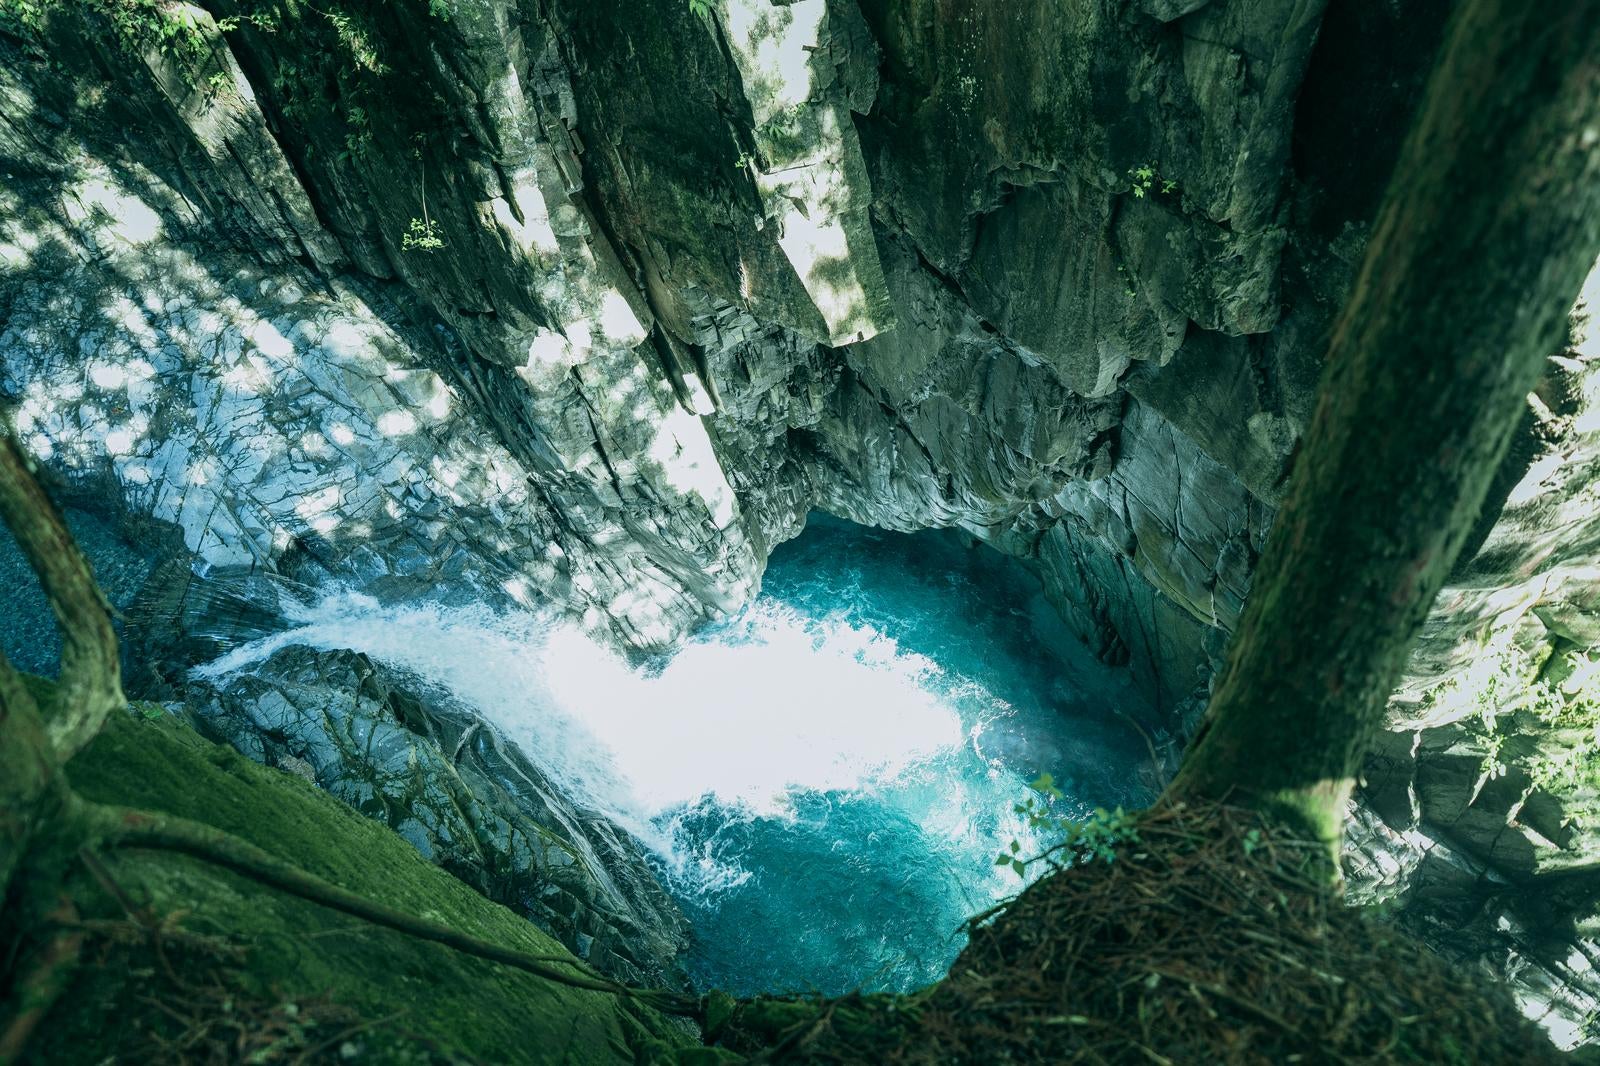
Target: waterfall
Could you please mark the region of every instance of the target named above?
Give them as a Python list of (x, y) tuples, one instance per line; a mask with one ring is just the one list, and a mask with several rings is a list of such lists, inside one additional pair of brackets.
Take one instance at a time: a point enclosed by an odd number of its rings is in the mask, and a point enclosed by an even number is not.
[(329, 589), (314, 604), (286, 604), (291, 627), (235, 648), (195, 671), (211, 678), (246, 669), (287, 644), (355, 650), (453, 693), (514, 741), (574, 800), (608, 816), (642, 842), (695, 927), (695, 945), (685, 965), (699, 982), (737, 991), (909, 987), (937, 978), (958, 950), (961, 921), (1022, 884), (992, 859), (1016, 839), (1025, 855), (1043, 846), (1012, 807), (1040, 771), (1068, 784), (1068, 810), (1139, 800), (1144, 743), (1109, 712), (1134, 700), (1124, 681), (1081, 655), (1067, 662), (1041, 647), (1034, 622), (1042, 609), (1030, 590), (972, 570), (965, 551), (947, 541), (882, 535), (831, 522), (775, 555), (762, 596), (740, 617), (702, 632), (667, 661), (633, 666), (550, 614), (431, 603), (387, 604), (347, 590)]

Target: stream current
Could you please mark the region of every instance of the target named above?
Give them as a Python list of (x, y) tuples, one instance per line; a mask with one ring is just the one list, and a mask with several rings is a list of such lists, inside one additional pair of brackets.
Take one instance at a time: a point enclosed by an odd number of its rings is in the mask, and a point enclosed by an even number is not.
[(628, 664), (571, 627), (535, 613), (433, 604), (388, 606), (358, 594), (333, 590), (312, 606), (292, 609), (290, 630), (236, 648), (198, 670), (213, 677), (247, 667), (289, 644), (352, 649), (442, 687), (499, 727), (575, 801), (604, 813), (638, 838), (692, 924), (693, 944), (683, 963), (697, 986), (734, 992), (907, 990), (940, 978), (963, 944), (962, 922), (1022, 886), (1017, 874), (993, 860), (1016, 839), (1024, 856), (1044, 847), (1012, 808), (1038, 774), (1050, 773), (1066, 794), (1057, 807), (1074, 814), (1148, 799), (1149, 747), (1124, 716), (1141, 717), (1142, 705), (1123, 672), (1100, 665), (1067, 635), (1032, 581), (986, 549), (965, 548), (950, 534), (885, 534), (814, 515), (804, 535), (773, 553), (760, 597), (736, 619), (705, 629), (669, 659), (642, 667)]

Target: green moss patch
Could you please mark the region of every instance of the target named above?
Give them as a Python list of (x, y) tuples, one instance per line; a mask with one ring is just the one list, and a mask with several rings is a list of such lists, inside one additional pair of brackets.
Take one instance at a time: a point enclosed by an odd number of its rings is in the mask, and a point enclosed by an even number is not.
[[(236, 1042), (239, 1061), (463, 1061), (570, 1064), (633, 1062), (640, 1047), (692, 1043), (692, 1034), (638, 1004), (564, 986), (357, 920), (174, 854), (125, 850), (101, 857), (99, 872), (84, 870), (85, 897), (104, 903), (83, 917), (87, 924), (86, 965), (41, 1032), (32, 1051), (39, 1062), (145, 1061), (152, 1048), (197, 1041), (203, 1027), (208, 1048)], [(532, 953), (565, 958), (566, 950), (534, 926), (432, 866), (392, 830), (361, 817), (301, 780), (204, 740), (180, 722), (147, 709), (114, 720), (67, 768), (74, 787), (87, 799), (175, 814), (224, 829), (343, 887), (477, 937)]]

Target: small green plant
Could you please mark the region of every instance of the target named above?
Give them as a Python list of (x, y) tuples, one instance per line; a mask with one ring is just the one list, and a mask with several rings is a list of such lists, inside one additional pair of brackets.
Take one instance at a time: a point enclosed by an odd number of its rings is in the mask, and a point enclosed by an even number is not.
[(1561, 665), (1567, 674), (1560, 682), (1542, 680), (1533, 686), (1527, 705), (1543, 726), (1562, 735), (1557, 743), (1541, 743), (1527, 761), (1526, 766), (1534, 787), (1550, 793), (1569, 793), (1580, 789), (1600, 787), (1600, 662), (1594, 649), (1569, 653)]
[[(994, 861), (995, 866), (1008, 866), (1019, 876), (1024, 876), (1029, 865), (1046, 860), (1054, 865), (1069, 865), (1073, 862), (1091, 862), (1097, 859), (1109, 864), (1115, 861), (1118, 847), (1139, 842), (1137, 815), (1128, 813), (1120, 806), (1110, 810), (1097, 807), (1088, 818), (1078, 819), (1057, 814), (1050, 808), (1066, 798), (1050, 774), (1046, 773), (1029, 783), (1030, 794), (1013, 806), (1013, 812), (1025, 817), (1030, 828), (1060, 835), (1061, 839), (1038, 855), (1022, 858), (1020, 841), (1013, 839)], [(1057, 857), (1065, 854), (1066, 863), (1057, 862)]]
[(1244, 852), (1247, 856), (1251, 855), (1263, 845), (1262, 831), (1258, 828), (1249, 829), (1242, 839), (1242, 845)]
[(421, 218), (411, 217), (407, 230), (402, 236), (402, 250), (432, 252), (445, 247), (438, 224), (429, 216), (426, 193), (426, 166), (423, 154), (426, 138), (423, 133), (414, 134), (412, 155), (419, 162), (420, 188), (420, 199), (423, 214)]
[(1600, 1036), (1600, 1010), (1589, 1012), (1584, 1018), (1579, 1027), (1579, 1034), (1584, 1042), (1589, 1042)]
[(222, 94), (229, 86), (231, 79), (226, 71), (218, 70), (208, 75), (205, 81), (205, 93), (208, 100), (214, 100)]
[(311, 8), (329, 23), (339, 44), (343, 47), (344, 52), (357, 68), (376, 75), (388, 74), (390, 68), (382, 59), (374, 43), (371, 29), (363, 22), (346, 12)]
[(402, 236), (402, 248), (406, 251), (422, 251), (429, 252), (441, 249), (445, 246), (437, 223), (431, 220), (414, 217), (410, 219), (407, 231)]
[(1146, 163), (1129, 169), (1128, 174), (1131, 181), (1130, 190), (1136, 198), (1144, 198), (1155, 190), (1164, 195), (1172, 195), (1177, 189), (1177, 181), (1162, 177), (1158, 172), (1154, 163)]
[(1483, 782), (1497, 780), (1505, 776), (1508, 770), (1507, 764), (1502, 756), (1502, 751), (1505, 739), (1504, 733), (1490, 732), (1485, 735), (1485, 750), (1480, 766), (1480, 787)]
[(344, 146), (338, 154), (340, 161), (348, 163), (365, 161), (373, 148), (374, 140), (367, 111), (361, 106), (353, 105), (344, 110), (343, 116), (347, 129), (344, 139)]
[(701, 18), (709, 18), (711, 14), (711, 0), (688, 0), (690, 10), (692, 14)]
[(775, 155), (781, 159), (806, 150), (811, 143), (802, 122), (805, 111), (805, 103), (795, 102), (775, 112), (759, 127), (758, 134), (766, 148), (769, 156)]

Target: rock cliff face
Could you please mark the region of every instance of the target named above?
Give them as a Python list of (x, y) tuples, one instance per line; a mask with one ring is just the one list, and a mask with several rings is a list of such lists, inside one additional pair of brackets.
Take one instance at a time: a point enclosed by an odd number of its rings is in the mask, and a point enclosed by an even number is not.
[[(281, 565), (289, 555), (366, 575), (466, 574), (515, 596), (553, 599), (631, 647), (658, 648), (752, 595), (766, 554), (816, 506), (890, 529), (959, 525), (1036, 566), (1075, 622), (1110, 653), (1134, 655), (1171, 705), (1203, 686), (1206, 633), (1231, 619), (1316, 375), (1317, 344), (1385, 164), (1381, 157), (1328, 197), (1294, 168), (1294, 112), (1320, 26), (1320, 4), (904, 4), (522, 5), (503, 0), (312, 17), (272, 3), (218, 4), (166, 50), (108, 32), (89, 11), (60, 9), (9, 44), (3, 153), (7, 182), (5, 383), (36, 446), (78, 477), (108, 477), (137, 513), (180, 526), (189, 552), (211, 565)], [(1379, 143), (1402, 129), (1410, 101), (1402, 90), (1368, 123)], [(1329, 63), (1342, 64), (1394, 26), (1346, 28)], [(1413, 82), (1428, 58), (1425, 45), (1389, 58), (1396, 79)]]
[(1600, 516), (1594, 502), (1600, 467), (1600, 403), (1600, 273), (1596, 269), (1575, 312), (1570, 345), (1556, 357), (1531, 401), (1526, 434), (1501, 471), (1504, 502), (1484, 518), (1475, 555), (1460, 564), (1434, 609), (1405, 686), (1391, 704), (1390, 731), (1368, 761), (1365, 797), (1372, 810), (1361, 822), (1348, 862), (1357, 898), (1388, 900), (1408, 926), (1451, 956), (1513, 976), (1529, 1013), (1542, 1018), (1563, 1043), (1593, 1038), (1600, 925), (1600, 823), (1595, 784), (1600, 766), (1600, 674), (1596, 671), (1595, 582), (1600, 555)]
[[(440, 586), (560, 606), (626, 647), (657, 650), (754, 595), (766, 556), (817, 508), (880, 528), (960, 527), (1032, 568), (1070, 626), (1106, 659), (1132, 662), (1178, 737), (1192, 724), (1243, 597), (1315, 390), (1320, 353), (1432, 55), (1448, 3), (1324, 6), (1323, 0), (792, 0), (422, 0), (316, 9), (284, 0), (214, 0), (201, 7), (132, 5), (145, 28), (114, 30), (93, 5), (55, 5), (36, 23), (0, 26), (0, 386), (28, 443), (84, 502), (115, 513), (133, 535), (210, 578), (261, 569), (403, 597)], [(1595, 353), (1579, 345), (1559, 359), (1502, 488), (1514, 494), (1437, 612), (1373, 785), (1377, 810), (1405, 833), (1424, 825), (1514, 881), (1584, 877), (1595, 859), (1565, 824), (1509, 857), (1495, 837), (1551, 792), (1503, 774), (1464, 801), (1450, 752), (1467, 713), (1420, 695), (1496, 639), (1539, 661), (1595, 642), (1588, 403)], [(1588, 887), (1565, 914), (1594, 909)]]

